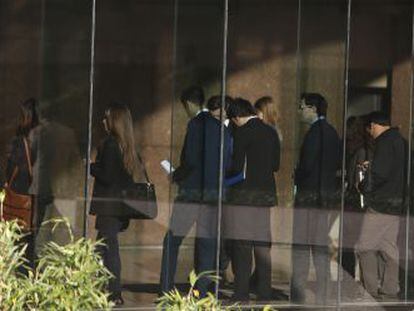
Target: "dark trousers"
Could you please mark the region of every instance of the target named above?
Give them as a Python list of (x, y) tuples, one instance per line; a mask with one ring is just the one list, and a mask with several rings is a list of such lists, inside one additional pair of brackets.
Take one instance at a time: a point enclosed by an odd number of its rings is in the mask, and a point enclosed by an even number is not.
[[(165, 236), (163, 243), (163, 247), (162, 262), (160, 280), (160, 287), (161, 292), (167, 292), (173, 289), (179, 251), (179, 247), (180, 247), (185, 236), (179, 235), (175, 235), (170, 229)], [(196, 265), (195, 269), (198, 274), (202, 272), (215, 270), (216, 246), (216, 239), (212, 238), (196, 238), (195, 243), (195, 260)], [(202, 277), (197, 283), (196, 287), (200, 292), (200, 296), (205, 296), (212, 282), (208, 277)]]
[(221, 238), (220, 243), (219, 268), (220, 276), (219, 277), (224, 278), (225, 274), (225, 272), (230, 264), (231, 260), (232, 246), (231, 241), (233, 240), (227, 239), (222, 239)]
[(257, 277), (256, 286), (257, 295), (259, 300), (269, 300), (271, 297), (271, 257), (270, 252), (271, 248), (271, 244), (267, 242), (263, 242), (248, 240), (233, 240), (232, 243), (233, 248), (232, 253), (232, 263), (234, 266), (234, 300), (249, 300), (249, 287), (252, 264), (252, 254), (254, 252)]
[[(164, 238), (160, 279), (160, 292), (167, 292), (173, 289), (174, 285), (179, 249), (185, 236), (187, 236), (193, 225), (197, 224), (196, 233), (194, 263), (195, 269), (197, 273), (215, 270), (215, 265), (217, 238), (217, 207), (195, 202), (181, 202), (177, 200), (174, 205), (170, 221), (169, 228)], [(196, 286), (202, 296), (206, 295), (212, 282), (209, 278), (203, 277), (198, 282)]]
[[(34, 200), (33, 209), (34, 210), (32, 222), (32, 230), (22, 239), (22, 243), (27, 244), (27, 247), (25, 252), (25, 256), (28, 261), (27, 265), (31, 268), (35, 268), (35, 263), (37, 259), (36, 249), (36, 239), (42, 224), (45, 220), (45, 216), (47, 207), (53, 204), (54, 198), (52, 195), (37, 195)], [(25, 270), (24, 273), (28, 273)]]
[(342, 267), (344, 270), (350, 277), (355, 278), (356, 260), (355, 252), (354, 249), (343, 248), (341, 258), (342, 256)]
[(97, 216), (97, 240), (102, 240), (103, 244), (99, 246), (97, 250), (103, 260), (105, 266), (113, 275), (108, 284), (108, 290), (110, 293), (112, 299), (116, 299), (120, 297), (121, 293), (121, 263), (119, 249), (118, 234), (121, 230), (122, 226), (122, 222), (115, 217), (103, 216)]
[(312, 255), (316, 273), (316, 304), (325, 304), (327, 296), (327, 287), (330, 276), (329, 257), (329, 252), (328, 247), (324, 246), (308, 245), (293, 245), (292, 254), (292, 269), (291, 292), (291, 301), (295, 303), (305, 303), (305, 292), (309, 271), (311, 253)]

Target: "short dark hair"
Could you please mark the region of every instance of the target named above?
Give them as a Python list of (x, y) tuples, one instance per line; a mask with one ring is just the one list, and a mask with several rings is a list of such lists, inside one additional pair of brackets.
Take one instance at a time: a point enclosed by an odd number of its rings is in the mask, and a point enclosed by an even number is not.
[(182, 92), (180, 100), (185, 105), (187, 105), (189, 101), (198, 105), (201, 106), (203, 105), (205, 98), (203, 89), (199, 86), (194, 85), (187, 88)]
[(301, 100), (305, 100), (304, 101), (307, 106), (311, 106), (316, 108), (316, 113), (317, 111), (318, 116), (326, 116), (327, 112), (327, 108), (328, 104), (326, 100), (321, 94), (317, 93), (302, 93), (301, 96)]
[[(213, 111), (221, 108), (222, 106), (222, 96), (220, 95), (211, 96), (207, 103), (207, 109), (211, 111)], [(225, 108), (227, 111), (227, 108), (231, 103), (233, 100), (231, 97), (226, 95), (225, 98)]]
[(242, 117), (246, 117), (256, 115), (256, 113), (255, 109), (249, 101), (245, 99), (241, 98), (235, 98), (230, 104), (227, 109), (226, 111), (228, 118)]
[(374, 123), (383, 126), (390, 126), (391, 124), (389, 116), (383, 112), (379, 111), (374, 111), (370, 113), (369, 113), (367, 117), (367, 121), (370, 123)]
[(36, 98), (30, 98), (22, 102), (20, 106), (20, 119), (16, 133), (19, 137), (20, 135), (24, 136), (28, 136), (31, 130), (36, 127), (39, 123), (38, 104)]

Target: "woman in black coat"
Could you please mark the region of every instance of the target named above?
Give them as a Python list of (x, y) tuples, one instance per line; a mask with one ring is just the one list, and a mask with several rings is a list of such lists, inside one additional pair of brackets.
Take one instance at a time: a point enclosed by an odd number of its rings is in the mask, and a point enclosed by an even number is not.
[(359, 180), (359, 168), (363, 162), (372, 160), (373, 154), (373, 141), (368, 132), (366, 126), (366, 116), (350, 116), (347, 121), (346, 156), (346, 178), (347, 186), (345, 200), (345, 209), (343, 217), (343, 248), (341, 253), (342, 259), (342, 267), (351, 279), (355, 279), (357, 259), (355, 253), (355, 244), (358, 240), (360, 233), (362, 222), (364, 209), (361, 205), (361, 195), (357, 187)]
[(135, 149), (133, 130), (133, 124), (131, 114), (127, 106), (118, 104), (112, 104), (107, 108), (103, 122), (107, 135), (103, 142), (98, 150), (96, 161), (91, 164), (91, 175), (95, 178), (95, 182), (93, 196), (90, 213), (96, 215), (96, 221), (95, 228), (98, 230), (97, 239), (102, 240), (103, 244), (99, 249), (101, 255), (105, 266), (115, 276), (110, 281), (108, 287), (110, 294), (110, 299), (117, 305), (123, 305), (123, 300), (121, 294), (120, 273), (121, 275), (121, 264), (119, 250), (118, 233), (126, 229), (129, 221), (124, 214), (122, 202), (120, 196), (123, 189), (138, 179), (138, 158)]

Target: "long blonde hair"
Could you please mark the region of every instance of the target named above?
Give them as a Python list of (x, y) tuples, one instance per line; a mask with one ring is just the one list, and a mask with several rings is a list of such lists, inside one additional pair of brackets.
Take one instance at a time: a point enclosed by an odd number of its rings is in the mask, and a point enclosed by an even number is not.
[(265, 123), (274, 127), (278, 124), (277, 123), (279, 115), (278, 108), (271, 97), (270, 96), (266, 96), (258, 99), (255, 104), (255, 109), (263, 113), (263, 120)]
[(135, 144), (132, 117), (130, 111), (126, 105), (120, 104), (111, 104), (105, 112), (106, 116), (107, 124), (109, 132), (116, 138), (120, 147), (122, 153), (123, 159), (123, 163), (126, 170), (133, 178), (137, 182), (139, 174), (138, 158), (137, 153), (135, 148)]

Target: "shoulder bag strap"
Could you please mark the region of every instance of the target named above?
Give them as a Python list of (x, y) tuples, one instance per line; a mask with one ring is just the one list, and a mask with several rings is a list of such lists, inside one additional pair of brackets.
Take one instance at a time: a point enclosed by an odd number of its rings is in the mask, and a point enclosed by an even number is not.
[(31, 179), (33, 175), (32, 166), (30, 152), (27, 140), (26, 138), (23, 138), (23, 140), (25, 147), (25, 151), (27, 163), (30, 177)]
[(11, 186), (14, 180), (17, 175), (18, 170), (18, 166), (16, 165), (10, 178), (8, 182), (7, 183), (8, 186)]
[[(32, 167), (30, 155), (30, 152), (27, 140), (26, 138), (23, 138), (23, 142), (25, 147), (26, 160), (27, 160), (28, 167), (30, 178), (32, 178)], [(13, 171), (12, 175), (7, 183), (10, 187), (13, 182), (15, 178), (17, 175), (19, 169), (17, 165), (16, 165)]]
[(138, 151), (137, 152), (137, 157), (141, 165), (142, 169), (143, 172), (147, 183), (150, 184), (150, 182), (149, 177), (144, 164), (140, 155)]

